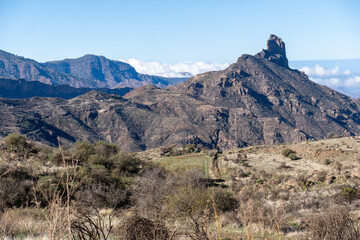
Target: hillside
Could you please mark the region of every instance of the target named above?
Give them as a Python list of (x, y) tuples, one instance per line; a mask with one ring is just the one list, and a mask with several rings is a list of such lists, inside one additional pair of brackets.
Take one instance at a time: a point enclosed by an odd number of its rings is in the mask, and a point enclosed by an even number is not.
[(27, 81), (23, 79), (9, 79), (0, 77), (0, 97), (5, 98), (19, 98), (42, 97), (57, 97), (67, 99), (73, 98), (91, 91), (95, 90), (109, 94), (114, 94), (122, 96), (134, 89), (127, 87), (123, 87), (111, 89), (107, 88), (100, 89), (84, 88), (75, 88), (68, 85), (54, 85), (44, 84), (40, 82), (36, 81)]

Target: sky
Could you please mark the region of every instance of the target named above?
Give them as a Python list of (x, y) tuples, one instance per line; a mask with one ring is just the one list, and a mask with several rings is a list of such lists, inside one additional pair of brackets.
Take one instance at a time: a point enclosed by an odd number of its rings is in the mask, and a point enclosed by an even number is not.
[(243, 53), (254, 54), (266, 47), (266, 41), (270, 34), (276, 34), (286, 41), (288, 60), (349, 59), (360, 59), (360, 0), (305, 0), (299, 1), (279, 0), (275, 1), (261, 0), (246, 1), (238, 0), (183, 0), (179, 1), (159, 0), (120, 0), (116, 1), (100, 0), (10, 0), (0, 0), (0, 49), (22, 56), (34, 59), (41, 62), (45, 61), (79, 57), (86, 54), (102, 55), (112, 59), (140, 59), (144, 61), (157, 61), (165, 63), (190, 62), (233, 62)]
[(124, 61), (134, 66), (137, 72), (170, 77), (195, 75), (207, 71), (224, 69), (243, 54), (255, 54), (265, 47), (270, 34), (277, 34), (286, 44), (286, 50), (290, 65), (307, 73), (311, 80), (349, 94), (356, 93), (360, 98), (360, 0), (305, 0), (299, 1), (279, 0), (275, 1), (263, 0), (183, 0), (179, 1), (159, 0), (120, 0), (116, 1), (102, 0), (0, 0), (0, 49), (41, 62), (81, 57), (86, 54), (101, 55), (111, 59)]

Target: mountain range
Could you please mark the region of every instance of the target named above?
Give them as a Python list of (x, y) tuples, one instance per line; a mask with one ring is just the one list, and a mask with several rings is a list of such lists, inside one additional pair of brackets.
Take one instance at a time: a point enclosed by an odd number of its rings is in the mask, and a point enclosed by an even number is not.
[[(86, 139), (92, 141), (103, 140), (120, 144), (124, 150), (137, 151), (174, 144), (194, 143), (213, 148), (232, 148), (253, 145), (282, 143), (325, 138), (331, 133), (341, 136), (351, 136), (360, 134), (360, 101), (346, 96), (329, 88), (310, 81), (307, 75), (300, 71), (289, 68), (284, 43), (281, 38), (272, 34), (267, 42), (267, 47), (254, 56), (245, 54), (225, 70), (209, 72), (195, 76), (184, 82), (172, 87), (160, 88), (150, 85), (140, 87), (128, 93), (123, 97), (93, 91), (69, 100), (57, 98), (0, 99), (0, 135), (16, 132), (26, 135), (30, 138), (56, 146), (59, 138), (63, 143)], [(68, 70), (64, 66), (62, 73), (81, 76), (81, 70)], [(60, 68), (53, 65), (51, 69)]]
[(108, 59), (102, 56), (88, 55), (74, 59), (65, 59), (65, 60), (40, 63), (34, 60), (22, 57), (0, 50), (0, 77), (18, 79), (24, 79), (28, 81), (38, 81), (46, 84), (55, 85), (68, 85), (72, 87), (95, 88), (110, 88), (129, 87), (134, 88), (149, 84), (159, 87), (164, 87), (174, 85), (187, 79), (188, 78), (170, 78), (148, 75), (139, 73), (129, 64), (123, 62)]

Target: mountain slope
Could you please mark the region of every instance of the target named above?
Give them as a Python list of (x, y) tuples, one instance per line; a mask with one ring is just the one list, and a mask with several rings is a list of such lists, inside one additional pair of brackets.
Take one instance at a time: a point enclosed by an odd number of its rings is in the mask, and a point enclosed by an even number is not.
[[(28, 98), (37, 96), (40, 97), (56, 97), (68, 99), (81, 95), (94, 90), (90, 88), (75, 88), (68, 85), (59, 85), (57, 86), (45, 84), (37, 81), (27, 81), (23, 79), (17, 79), (19, 80), (3, 78), (0, 77), (0, 97), (7, 98)], [(127, 87), (122, 87), (120, 88), (110, 89), (106, 88), (100, 89), (94, 89), (108, 94), (114, 94), (122, 96), (134, 89)]]
[[(310, 81), (304, 73), (289, 68), (285, 52), (285, 45), (280, 38), (272, 35), (269, 40), (267, 48), (254, 56), (248, 55), (242, 55), (237, 61), (225, 70), (200, 74), (183, 83), (171, 88), (171, 91), (179, 94), (176, 99), (161, 96), (162, 90), (155, 90), (151, 94), (141, 88), (124, 96), (125, 97), (142, 103), (146, 102), (152, 105), (171, 105), (175, 102), (183, 102), (182, 95), (190, 96), (203, 103), (198, 106), (192, 106), (195, 116), (192, 121), (195, 126), (207, 126), (203, 129), (191, 127), (193, 131), (190, 135), (197, 136), (201, 135), (203, 140), (213, 146), (220, 147), (231, 147), (258, 144), (270, 144), (280, 142), (291, 142), (309, 139), (320, 139), (326, 137), (331, 131), (341, 135), (350, 135), (359, 134), (360, 130), (359, 126), (360, 122), (359, 105), (357, 101), (326, 87)], [(176, 114), (176, 107), (170, 109), (171, 113)]]
[(75, 59), (67, 59), (60, 61), (49, 62), (43, 63), (39, 63), (33, 60), (17, 56), (13, 54), (0, 50), (0, 77), (7, 78), (24, 79), (30, 81), (39, 81), (46, 84), (57, 85), (65, 84), (74, 87), (101, 88), (134, 87), (139, 87), (144, 85), (151, 84), (161, 87), (170, 86), (186, 80), (186, 78), (168, 78), (141, 74), (137, 73), (133, 67), (128, 64), (123, 62), (110, 60), (102, 56), (88, 55)]
[(105, 140), (119, 143), (124, 149), (135, 151), (175, 144), (197, 143), (213, 148), (231, 148), (252, 145), (286, 142), (297, 142), (308, 139), (323, 139), (331, 132), (341, 136), (359, 135), (360, 131), (360, 102), (309, 80), (305, 73), (288, 68), (285, 52), (285, 45), (280, 38), (273, 35), (269, 39), (267, 49), (254, 56), (242, 55), (237, 61), (225, 70), (200, 74), (179, 85), (161, 90), (153, 86), (143, 86), (128, 93), (122, 98), (112, 97), (101, 93), (91, 92), (70, 100), (54, 100), (43, 98), (35, 98), (27, 101), (1, 99), (0, 104), (0, 134), (5, 135), (16, 130), (34, 139), (50, 142), (55, 145), (57, 136), (69, 142), (81, 139), (98, 140)]
[(85, 79), (93, 83), (97, 87), (103, 87), (114, 88), (122, 86), (134, 87), (138, 87), (149, 84), (155, 85), (159, 87), (163, 87), (186, 80), (182, 78), (168, 78), (146, 75), (137, 73), (135, 69), (130, 65), (120, 61), (110, 60), (102, 56), (86, 55), (76, 59), (67, 59), (60, 61), (46, 62), (44, 65), (59, 72), (65, 73), (76, 77), (80, 79)]
[(59, 72), (53, 69), (47, 67), (31, 59), (23, 58), (7, 52), (0, 50), (0, 77), (8, 78), (21, 79), (25, 79), (29, 81), (38, 81), (47, 84), (58, 85), (63, 84), (67, 84), (74, 87), (85, 87), (86, 83), (82, 80), (67, 74)]

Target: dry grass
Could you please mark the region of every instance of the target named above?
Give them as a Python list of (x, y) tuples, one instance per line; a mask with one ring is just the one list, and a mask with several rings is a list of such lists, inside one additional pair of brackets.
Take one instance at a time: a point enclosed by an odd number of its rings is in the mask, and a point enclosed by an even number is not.
[[(195, 236), (199, 239), (295, 239), (358, 239), (358, 221), (360, 201), (358, 198), (345, 199), (342, 194), (346, 186), (358, 186), (360, 182), (360, 137), (352, 137), (300, 143), (269, 146), (259, 146), (225, 151), (217, 158), (215, 175), (212, 159), (206, 152), (186, 154), (177, 156), (161, 157), (161, 150), (157, 149), (137, 154), (146, 162), (161, 166), (160, 168), (150, 167), (153, 172), (142, 173), (126, 188), (134, 195), (129, 209), (116, 210), (111, 221), (103, 221), (108, 228), (105, 238), (118, 238), (110, 227), (125, 229), (121, 224), (131, 212), (136, 212), (151, 228), (143, 228), (145, 237), (159, 221), (167, 230), (176, 239), (187, 239), (186, 236)], [(54, 232), (63, 232), (63, 237), (69, 233), (68, 223), (75, 222), (87, 224), (106, 215), (92, 213), (76, 219), (76, 209), (68, 208), (67, 195), (61, 197), (64, 201), (58, 201), (56, 196), (49, 199), (48, 208), (29, 208), (7, 209), (2, 213), (0, 220), (0, 228), (2, 236), (27, 237), (40, 238), (45, 235), (51, 237), (57, 234), (51, 234), (52, 225), (63, 226)], [(204, 178), (210, 178), (203, 186), (209, 192), (220, 190), (231, 193), (238, 203), (238, 207), (226, 212), (214, 207), (214, 199), (206, 197), (198, 193), (200, 200), (205, 199), (202, 206), (196, 198), (197, 192), (194, 184), (204, 184)], [(299, 159), (293, 161), (281, 154), (283, 148), (289, 148), (296, 152)], [(47, 172), (39, 165), (31, 171)], [(179, 215), (181, 211), (188, 213), (190, 209), (194, 215)], [(177, 206), (167, 206), (169, 198)], [(215, 176), (220, 177), (222, 182), (215, 181)], [(200, 224), (201, 230), (196, 230), (196, 224)], [(31, 167), (29, 160), (24, 166)], [(134, 233), (129, 227), (129, 235)], [(182, 204), (187, 207), (179, 210)], [(19, 164), (18, 160), (10, 163)], [(191, 201), (196, 203), (185, 205)], [(199, 171), (205, 173), (198, 175)], [(199, 209), (194, 208), (201, 205)], [(191, 219), (194, 216), (198, 219)]]

